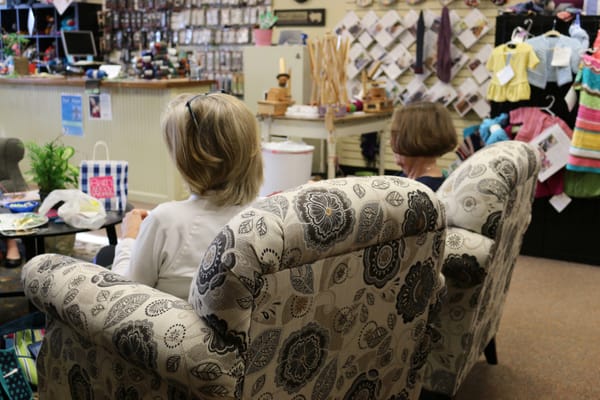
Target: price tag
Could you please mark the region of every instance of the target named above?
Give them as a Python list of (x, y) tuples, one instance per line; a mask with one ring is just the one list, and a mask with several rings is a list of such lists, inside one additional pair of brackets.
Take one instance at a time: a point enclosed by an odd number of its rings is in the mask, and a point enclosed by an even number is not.
[(572, 111), (574, 106), (575, 106), (577, 100), (577, 96), (573, 87), (570, 87), (570, 88), (565, 96), (565, 100), (567, 107), (569, 111)]
[(500, 84), (502, 86), (508, 83), (514, 76), (514, 71), (510, 65), (506, 65), (502, 70), (498, 71), (496, 75)]
[(564, 193), (560, 193), (562, 194), (555, 195), (551, 197), (549, 201), (552, 206), (559, 212), (562, 212), (571, 201), (571, 198), (567, 195)]
[(570, 61), (571, 57), (572, 49), (567, 47), (555, 47), (553, 51), (553, 58), (552, 56), (551, 66), (558, 67), (566, 67), (570, 65)]

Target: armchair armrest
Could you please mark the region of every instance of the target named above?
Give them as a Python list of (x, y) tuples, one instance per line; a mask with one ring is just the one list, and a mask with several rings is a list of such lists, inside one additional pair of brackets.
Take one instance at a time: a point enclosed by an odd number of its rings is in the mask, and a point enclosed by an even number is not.
[(481, 285), (489, 272), (488, 267), (490, 264), (490, 255), (493, 254), (493, 248), (495, 241), (481, 234), (465, 229), (453, 227), (448, 227), (442, 265), (442, 269), (448, 288), (467, 289), (477, 288)]
[[(217, 387), (223, 388), (222, 394), (233, 397), (232, 393), (236, 383), (236, 369), (239, 365), (238, 353), (217, 352), (219, 343), (212, 329), (195, 312), (188, 302), (150, 287), (130, 281), (97, 265), (56, 254), (44, 254), (31, 259), (23, 268), (22, 280), (26, 295), (34, 305), (51, 317), (47, 332), (51, 332), (54, 324), (74, 332), (81, 342), (109, 354), (109, 358), (119, 357), (133, 366), (149, 372), (190, 391), (192, 395), (202, 397), (202, 393)], [(45, 356), (59, 359), (59, 355), (52, 356), (53, 341), (49, 341), (50, 350), (45, 352)]]

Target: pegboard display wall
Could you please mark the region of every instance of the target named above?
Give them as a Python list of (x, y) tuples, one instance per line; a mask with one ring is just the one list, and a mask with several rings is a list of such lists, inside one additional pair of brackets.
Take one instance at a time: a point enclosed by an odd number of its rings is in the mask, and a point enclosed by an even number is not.
[[(410, 4), (405, 1), (376, 0), (370, 1), (354, 1), (346, 0), (344, 14), (336, 16), (335, 31), (351, 39), (350, 62), (348, 69), (350, 92), (356, 94), (360, 88), (362, 68), (369, 70), (379, 63), (375, 76), (393, 96), (396, 105), (420, 98), (436, 101), (443, 101), (451, 113), (461, 143), (462, 131), (465, 127), (480, 123), (490, 110), (485, 97), (486, 83), (489, 79), (485, 64), (488, 54), (494, 46), (495, 20), (505, 6), (499, 7), (490, 1), (482, 3), (477, 7), (471, 7), (459, 0), (447, 3), (451, 25), (451, 52), (453, 64), (450, 82), (446, 85), (437, 76), (435, 67), (437, 40), (443, 5), (440, 1), (427, 0), (418, 4)], [(338, 145), (339, 164), (357, 167), (367, 166), (360, 147), (360, 138), (349, 137), (341, 139)], [(415, 74), (413, 67), (417, 53), (416, 23), (422, 10), (425, 28), (423, 52), (423, 74)], [(386, 139), (386, 170), (398, 170)], [(439, 162), (445, 167), (457, 158), (452, 153), (444, 156)]]

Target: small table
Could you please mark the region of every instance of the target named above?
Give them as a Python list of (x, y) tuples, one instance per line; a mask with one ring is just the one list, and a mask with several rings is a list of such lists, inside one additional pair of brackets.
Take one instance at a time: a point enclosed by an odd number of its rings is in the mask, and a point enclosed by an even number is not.
[[(10, 236), (10, 238), (18, 238), (22, 240), (26, 253), (26, 261), (34, 257), (45, 252), (44, 238), (46, 237), (66, 235), (90, 231), (90, 229), (76, 228), (64, 223), (59, 224), (49, 221), (47, 225), (40, 227), (38, 231), (32, 234), (20, 236)], [(107, 211), (105, 222), (100, 229), (105, 229), (110, 245), (117, 245), (116, 225), (122, 222), (124, 214), (117, 211)], [(3, 236), (0, 232), (0, 238), (9, 238), (8, 236)]]
[[(45, 253), (44, 237), (47, 237), (73, 234), (90, 231), (89, 229), (76, 228), (64, 223), (59, 224), (49, 221), (47, 225), (41, 226), (37, 232), (30, 234), (18, 236), (7, 236), (0, 234), (0, 239), (21, 239), (25, 248), (26, 256), (27, 261), (36, 256)], [(106, 219), (104, 225), (99, 229), (105, 229), (110, 245), (117, 245), (116, 225), (122, 222), (122, 220), (125, 214), (117, 211), (107, 211)], [(24, 293), (19, 280), (13, 284), (9, 284), (9, 282), (3, 282), (3, 287), (0, 291), (0, 298), (19, 296), (23, 296)]]
[(262, 115), (258, 117), (261, 128), (262, 140), (268, 142), (272, 136), (281, 136), (291, 138), (303, 138), (327, 140), (327, 179), (335, 178), (336, 142), (338, 137), (364, 134), (370, 132), (377, 132), (379, 137), (379, 174), (383, 176), (385, 169), (385, 146), (382, 140), (383, 132), (386, 126), (390, 122), (391, 112), (373, 113), (356, 112), (342, 117), (334, 118), (329, 130), (325, 118), (320, 118), (296, 116), (274, 116)]

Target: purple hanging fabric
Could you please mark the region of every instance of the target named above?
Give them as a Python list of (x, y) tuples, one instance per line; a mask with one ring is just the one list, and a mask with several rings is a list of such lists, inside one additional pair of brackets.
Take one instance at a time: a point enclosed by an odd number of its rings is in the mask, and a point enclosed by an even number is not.
[(423, 12), (421, 9), (419, 16), (416, 26), (416, 56), (415, 63), (413, 69), (415, 74), (423, 74), (423, 52), (424, 42), (425, 28)]
[(445, 5), (442, 10), (440, 25), (437, 44), (437, 76), (442, 82), (449, 83), (451, 79), (451, 73), (452, 63), (450, 51), (451, 49), (451, 38), (452, 32), (448, 8)]

